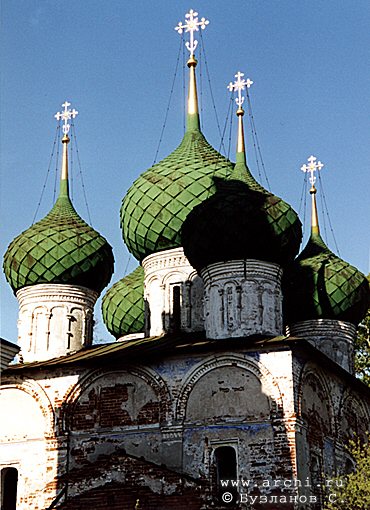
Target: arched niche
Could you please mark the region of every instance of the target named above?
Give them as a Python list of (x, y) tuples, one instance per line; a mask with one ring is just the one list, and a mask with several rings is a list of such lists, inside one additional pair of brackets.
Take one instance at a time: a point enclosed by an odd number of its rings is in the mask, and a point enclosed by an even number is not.
[(115, 427), (146, 425), (152, 425), (163, 421), (167, 410), (167, 400), (164, 388), (149, 376), (137, 370), (133, 369), (129, 371), (102, 372), (93, 374), (78, 387), (69, 398), (63, 413), (68, 415), (71, 430), (76, 431), (104, 429)]
[(47, 397), (40, 388), (24, 382), (20, 384), (6, 384), (5, 380), (3, 385), (0, 389), (0, 406), (2, 418), (0, 421), (0, 436), (3, 442), (8, 441), (12, 441), (16, 442), (25, 440), (42, 439), (54, 437), (54, 413), (50, 402)]
[(358, 438), (365, 443), (370, 426), (370, 418), (363, 405), (354, 394), (350, 392), (346, 392), (343, 397), (340, 407), (340, 412), (338, 421), (340, 433), (340, 436), (343, 442), (347, 444), (350, 439)]
[(270, 400), (263, 391), (260, 379), (248, 369), (234, 365), (226, 365), (214, 368), (206, 373), (195, 382), (189, 394), (185, 414), (185, 422), (218, 423), (232, 420), (245, 421), (264, 421), (269, 419), (271, 410)]
[(333, 407), (327, 386), (321, 374), (317, 373), (308, 368), (303, 374), (300, 389), (300, 415), (307, 429), (308, 439), (309, 443), (316, 443), (322, 445), (325, 438), (334, 436), (334, 424)]

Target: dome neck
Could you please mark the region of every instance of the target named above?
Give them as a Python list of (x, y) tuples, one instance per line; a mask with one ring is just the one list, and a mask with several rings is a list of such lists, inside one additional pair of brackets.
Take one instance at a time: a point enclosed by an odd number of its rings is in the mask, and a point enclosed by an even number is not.
[(193, 55), (191, 55), (187, 63), (189, 70), (189, 85), (188, 92), (187, 115), (187, 131), (200, 131), (200, 121), (199, 116), (198, 101), (195, 69), (197, 65), (197, 61)]
[(240, 180), (248, 184), (255, 181), (247, 166), (246, 157), (245, 145), (243, 120), (244, 112), (243, 108), (239, 107), (237, 111), (238, 121), (238, 133), (237, 137), (236, 158), (236, 163), (233, 171), (229, 179)]
[(70, 138), (65, 134), (62, 139), (63, 149), (62, 164), (61, 175), (60, 188), (60, 192), (59, 197), (69, 197), (69, 188), (68, 165), (68, 143), (70, 142)]

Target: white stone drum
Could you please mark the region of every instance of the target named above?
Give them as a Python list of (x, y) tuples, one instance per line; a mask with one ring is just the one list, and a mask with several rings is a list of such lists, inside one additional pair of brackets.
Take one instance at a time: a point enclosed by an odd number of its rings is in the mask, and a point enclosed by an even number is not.
[(221, 339), (233, 337), (242, 337), (260, 334), (273, 335), (273, 336), (282, 334), (282, 296), (281, 285), (282, 269), (278, 264), (259, 261), (253, 259), (228, 261), (212, 264), (203, 269), (201, 273), (204, 282), (205, 302), (204, 300), (206, 334), (208, 338)]

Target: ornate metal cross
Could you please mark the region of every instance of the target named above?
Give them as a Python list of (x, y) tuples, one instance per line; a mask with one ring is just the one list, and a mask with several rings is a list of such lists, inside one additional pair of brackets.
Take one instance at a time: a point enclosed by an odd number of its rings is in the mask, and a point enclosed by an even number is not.
[(58, 112), (55, 116), (55, 117), (58, 121), (63, 120), (64, 124), (62, 128), (64, 135), (67, 135), (70, 129), (70, 124), (68, 124), (68, 120), (73, 119), (78, 115), (78, 111), (74, 110), (76, 109), (71, 110), (67, 108), (72, 105), (70, 103), (66, 101), (65, 102), (65, 103), (61, 106), (65, 108), (63, 112)]
[(304, 173), (308, 172), (310, 173), (310, 179), (309, 177), (310, 183), (313, 187), (317, 179), (316, 178), (315, 173), (317, 170), (320, 171), (324, 165), (319, 161), (315, 161), (318, 159), (312, 155), (308, 158), (309, 165), (305, 164), (300, 168)]
[(244, 78), (244, 73), (239, 72), (234, 76), (237, 78), (233, 84), (231, 81), (227, 87), (230, 91), (230, 92), (235, 91), (237, 91), (238, 95), (238, 97), (234, 99), (239, 108), (241, 108), (245, 98), (242, 95), (242, 90), (245, 90), (245, 87), (250, 88), (253, 83), (249, 78), (246, 81)]
[(185, 16), (186, 19), (184, 24), (180, 21), (178, 25), (174, 28), (181, 35), (185, 29), (185, 33), (190, 32), (190, 42), (186, 41), (186, 46), (192, 57), (198, 44), (198, 41), (194, 39), (194, 32), (199, 31), (199, 27), (204, 30), (209, 23), (209, 20), (207, 20), (203, 17), (198, 22), (198, 13), (191, 9)]

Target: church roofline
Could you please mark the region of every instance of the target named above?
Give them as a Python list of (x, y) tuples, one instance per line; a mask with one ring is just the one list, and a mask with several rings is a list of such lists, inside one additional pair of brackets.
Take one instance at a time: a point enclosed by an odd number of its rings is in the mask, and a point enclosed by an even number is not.
[(196, 333), (171, 333), (159, 336), (113, 342), (108, 344), (95, 345), (82, 349), (76, 353), (44, 361), (11, 365), (4, 371), (2, 375), (35, 370), (51, 369), (58, 367), (89, 366), (99, 364), (99, 366), (115, 365), (117, 360), (122, 367), (122, 358), (129, 363), (139, 360), (141, 364), (149, 359), (153, 361), (157, 358), (161, 359), (189, 353), (213, 352), (216, 356), (218, 352), (231, 351), (238, 353), (241, 349), (245, 352), (256, 350), (290, 350), (295, 353), (308, 355), (308, 359), (313, 359), (326, 370), (331, 370), (351, 385), (355, 385), (363, 393), (368, 393), (370, 398), (370, 388), (357, 378), (345, 370), (315, 347), (307, 340), (303, 338), (290, 336), (281, 336), (269, 337), (258, 335), (247, 337), (221, 340), (207, 339), (204, 332)]

